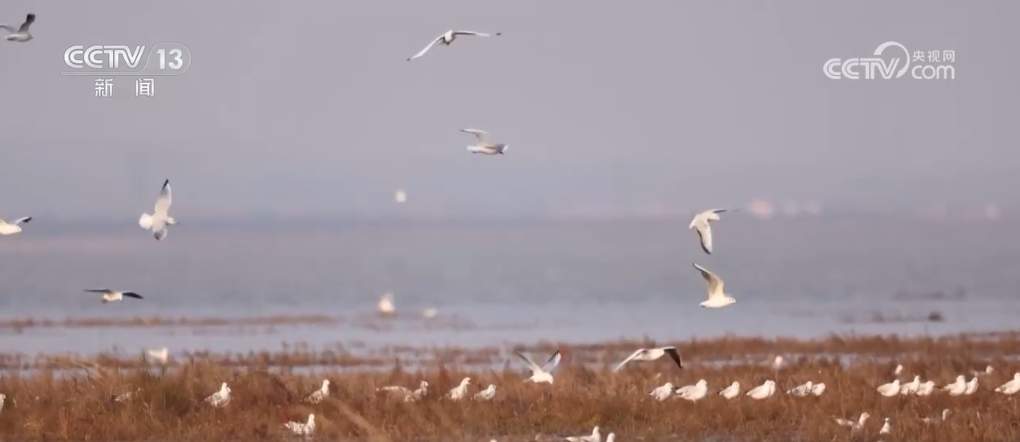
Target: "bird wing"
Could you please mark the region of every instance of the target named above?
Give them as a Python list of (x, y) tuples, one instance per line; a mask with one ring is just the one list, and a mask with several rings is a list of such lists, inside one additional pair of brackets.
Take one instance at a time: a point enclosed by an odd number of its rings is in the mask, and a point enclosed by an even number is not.
[(489, 143), (489, 133), (480, 129), (466, 128), (461, 130), (461, 132), (473, 134), (480, 143)]
[(454, 36), (465, 35), (471, 36), (490, 37), (492, 34), (480, 32), (465, 30), (460, 30), (452, 32)]
[(519, 352), (515, 352), (515, 356), (516, 355), (523, 360), (532, 372), (536, 372), (541, 371), (541, 367), (539, 366), (527, 356)]
[(683, 367), (678, 350), (674, 347), (667, 347), (663, 349), (669, 357), (675, 362), (678, 368), (682, 369)]
[(14, 222), (15, 225), (19, 225), (21, 224), (30, 222), (32, 219), (32, 217), (24, 217), (22, 218), (16, 219)]
[(613, 372), (617, 372), (623, 368), (626, 364), (638, 357), (641, 353), (646, 351), (646, 349), (642, 348), (635, 351), (625, 359), (616, 366), (613, 370)]
[(548, 372), (552, 372), (559, 364), (561, 360), (562, 356), (561, 351), (557, 350), (546, 362), (544, 366), (542, 367), (544, 371)]
[(122, 294), (122, 296), (127, 297), (138, 299), (144, 299), (142, 296), (136, 293), (130, 292), (126, 292)]
[(695, 263), (694, 266), (701, 274), (707, 283), (708, 287), (707, 291), (710, 298), (722, 296), (724, 292), (724, 284), (723, 280), (713, 273), (701, 266)]
[(21, 32), (26, 32), (28, 31), (31, 24), (35, 22), (36, 15), (31, 13), (26, 16), (26, 19), (24, 23), (19, 27), (18, 31)]
[(410, 61), (418, 58), (424, 55), (436, 44), (442, 39), (442, 34), (434, 39), (427, 45), (417, 53), (408, 58), (407, 61)]
[(104, 288), (102, 289), (85, 289), (84, 292), (93, 293), (111, 293), (114, 291), (109, 289)]
[(12, 33), (16, 31), (14, 28), (8, 25), (4, 24), (0, 24), (0, 29), (3, 29), (9, 32), (10, 33)]
[(172, 193), (168, 178), (166, 179), (162, 187), (160, 193), (155, 204), (154, 212), (154, 216), (161, 215), (165, 217), (168, 212), (172, 202)]
[(713, 246), (712, 235), (710, 224), (706, 221), (704, 221), (694, 225), (696, 231), (699, 237), (701, 247), (707, 254), (711, 254)]

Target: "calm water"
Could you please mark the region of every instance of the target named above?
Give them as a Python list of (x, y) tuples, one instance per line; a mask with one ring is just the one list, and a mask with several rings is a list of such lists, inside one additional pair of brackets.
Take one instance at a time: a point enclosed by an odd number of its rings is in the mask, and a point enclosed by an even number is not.
[[(218, 350), (279, 349), (282, 343), (338, 344), (480, 345), (545, 341), (587, 342), (619, 338), (681, 339), (722, 335), (817, 336), (836, 332), (933, 334), (1017, 328), (1020, 311), (1020, 244), (1015, 221), (945, 223), (903, 218), (875, 219), (848, 216), (761, 221), (736, 214), (716, 225), (716, 255), (704, 256), (684, 221), (423, 223), (343, 224), (289, 227), (285, 230), (180, 225), (160, 244), (130, 225), (111, 231), (67, 233), (41, 223), (21, 236), (0, 238), (0, 318), (22, 318), (239, 317), (319, 313), (340, 319), (331, 325), (120, 328), (31, 328), (18, 332), (0, 328), (0, 351), (37, 352), (68, 351), (83, 353), (112, 350), (132, 352), (144, 347), (165, 345), (175, 350), (205, 349)], [(710, 311), (699, 308), (705, 285), (690, 265), (694, 260), (721, 275), (739, 303), (727, 309)], [(106, 286), (134, 290), (147, 296), (144, 301), (103, 305), (80, 289)], [(382, 322), (373, 316), (376, 299), (384, 291), (394, 291), (401, 318)], [(428, 305), (439, 308), (441, 321), (425, 322), (417, 314)], [(937, 311), (945, 317), (943, 322), (910, 321)]]

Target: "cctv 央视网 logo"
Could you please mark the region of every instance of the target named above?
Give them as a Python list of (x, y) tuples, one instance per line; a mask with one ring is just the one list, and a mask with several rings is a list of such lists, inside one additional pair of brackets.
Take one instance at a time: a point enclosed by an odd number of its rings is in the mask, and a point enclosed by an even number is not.
[(842, 79), (853, 80), (897, 79), (904, 77), (927, 80), (936, 79), (955, 79), (955, 50), (916, 51), (911, 52), (901, 43), (894, 41), (888, 41), (879, 45), (874, 51), (872, 57), (845, 58), (830, 58), (823, 65), (823, 72), (828, 78), (838, 80)]
[(68, 69), (64, 71), (64, 75), (89, 75), (93, 74), (114, 75), (148, 74), (159, 75), (177, 75), (187, 70), (191, 62), (191, 53), (187, 46), (179, 43), (159, 43), (151, 46), (141, 45), (74, 45), (67, 47), (63, 54), (63, 60)]
[(145, 46), (137, 46), (131, 47), (123, 45), (95, 45), (86, 47), (82, 45), (73, 45), (64, 52), (64, 61), (67, 66), (74, 69), (82, 69), (87, 67), (92, 69), (101, 70), (107, 69), (114, 70), (133, 70), (138, 68), (145, 50)]

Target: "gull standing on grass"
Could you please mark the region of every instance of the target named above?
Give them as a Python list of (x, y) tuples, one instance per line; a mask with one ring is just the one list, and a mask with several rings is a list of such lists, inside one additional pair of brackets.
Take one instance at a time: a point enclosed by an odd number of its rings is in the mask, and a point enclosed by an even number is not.
[(460, 384), (449, 391), (447, 395), (450, 399), (454, 401), (458, 401), (464, 398), (468, 393), (468, 389), (471, 381), (470, 377), (466, 377), (461, 380)]
[(315, 431), (315, 414), (309, 414), (305, 423), (290, 421), (282, 425), (296, 435), (310, 437)]
[(103, 303), (117, 302), (122, 301), (126, 298), (144, 299), (141, 295), (133, 292), (118, 291), (104, 288), (105, 289), (85, 289), (84, 292), (91, 293), (102, 293), (101, 299)]
[(221, 408), (229, 404), (231, 397), (231, 390), (227, 383), (223, 382), (219, 390), (204, 399), (205, 401), (214, 407)]
[(509, 146), (508, 144), (494, 143), (489, 140), (489, 133), (480, 129), (465, 128), (460, 130), (462, 132), (471, 134), (475, 136), (477, 140), (476, 144), (467, 146), (467, 151), (475, 154), (492, 155), (504, 155)]
[(311, 404), (319, 404), (329, 396), (330, 392), (330, 381), (327, 379), (323, 379), (320, 388), (312, 392), (305, 397), (304, 401)]
[(655, 388), (648, 395), (658, 401), (664, 401), (669, 398), (673, 394), (674, 390), (674, 384), (668, 382), (663, 385)]
[(946, 421), (950, 413), (950, 409), (943, 409), (940, 416), (932, 417), (926, 417), (922, 419), (922, 423), (929, 425), (940, 423)]
[(1014, 373), (1013, 379), (996, 388), (995, 391), (1006, 395), (1012, 395), (1020, 391), (1020, 372)]
[(29, 13), (26, 17), (25, 21), (16, 29), (8, 25), (0, 25), (0, 29), (6, 30), (8, 33), (4, 38), (5, 40), (13, 42), (27, 42), (33, 38), (32, 34), (29, 32), (29, 28), (36, 19), (36, 15), (33, 13)]
[(775, 382), (772, 380), (765, 380), (764, 383), (748, 391), (746, 395), (756, 400), (760, 400), (768, 398), (772, 396), (775, 392)]
[(884, 418), (884, 423), (879, 432), (879, 434), (890, 434), (891, 432), (891, 425), (889, 416)]
[(148, 359), (158, 362), (162, 365), (166, 365), (168, 363), (169, 355), (169, 351), (167, 347), (162, 347), (160, 348), (146, 349), (146, 355)]
[(493, 384), (489, 384), (486, 389), (480, 391), (474, 395), (473, 399), (481, 401), (489, 401), (495, 398), (496, 392), (496, 386)]
[(707, 381), (704, 379), (700, 379), (695, 385), (689, 385), (679, 388), (675, 392), (675, 396), (693, 402), (695, 402), (705, 397), (708, 391)]
[(963, 375), (958, 375), (955, 382), (946, 385), (941, 389), (947, 392), (951, 396), (958, 396), (962, 395), (966, 392), (967, 388), (967, 383)]
[(2, 412), (4, 407), (6, 396), (5, 394), (0, 393), (0, 412)]
[(917, 390), (914, 394), (917, 396), (923, 396), (921, 397), (930, 396), (935, 389), (935, 382), (931, 380), (924, 382), (920, 383)]
[(138, 222), (140, 227), (144, 229), (153, 232), (154, 239), (159, 240), (164, 239), (168, 233), (168, 226), (175, 225), (177, 220), (169, 216), (169, 210), (172, 203), (172, 193), (168, 178), (164, 182), (159, 195), (155, 204), (153, 214), (143, 213), (140, 217)]
[(740, 394), (741, 388), (741, 384), (737, 381), (733, 381), (729, 386), (719, 392), (719, 395), (728, 400), (732, 399), (736, 397)]
[(971, 395), (975, 393), (978, 389), (978, 377), (974, 376), (968, 383), (967, 381), (966, 387), (964, 393), (966, 395)]
[(899, 394), (902, 395), (907, 395), (916, 394), (920, 387), (921, 383), (920, 376), (915, 375), (914, 379), (910, 382), (904, 383), (901, 384)]
[(601, 437), (599, 427), (595, 426), (592, 431), (591, 435), (583, 436), (573, 436), (564, 438), (569, 442), (601, 442)]
[(819, 397), (825, 392), (826, 388), (826, 384), (824, 383), (817, 383), (812, 386), (811, 394), (817, 397)]
[(787, 395), (797, 397), (805, 397), (812, 394), (814, 389), (815, 384), (811, 381), (808, 381), (791, 389), (786, 391)]
[(902, 364), (897, 364), (893, 370), (893, 375), (894, 377), (899, 376), (902, 372), (904, 368)]
[(837, 425), (846, 427), (850, 428), (852, 432), (860, 431), (864, 426), (866, 422), (870, 417), (870, 414), (867, 412), (862, 412), (859, 417), (857, 421), (854, 421), (842, 418), (834, 418)]
[(667, 346), (648, 349), (644, 348), (638, 349), (615, 367), (612, 372), (618, 372), (627, 364), (632, 361), (654, 361), (659, 359), (665, 355), (668, 355), (674, 361), (678, 368), (684, 368), (677, 350), (675, 346)]
[(423, 380), (419, 383), (419, 388), (413, 391), (403, 386), (386, 386), (378, 388), (377, 391), (389, 393), (400, 397), (405, 402), (415, 402), (423, 398), (427, 394), (429, 383)]
[(446, 46), (450, 45), (460, 36), (476, 36), (481, 37), (500, 36), (501, 33), (492, 34), (465, 30), (448, 30), (437, 37), (417, 53), (407, 58), (407, 62), (423, 56), (433, 48), (437, 44), (442, 44)]
[(21, 225), (29, 223), (32, 219), (32, 217), (24, 217), (17, 219), (10, 223), (0, 218), (0, 236), (6, 236), (21, 233), (22, 229)]
[(706, 308), (722, 308), (737, 302), (734, 298), (724, 292), (724, 281), (716, 275), (700, 265), (693, 263), (693, 265), (701, 274), (707, 284), (707, 292), (708, 298), (699, 304)]
[(531, 372), (531, 376), (525, 380), (534, 383), (544, 383), (553, 384), (554, 380), (552, 372), (558, 365), (562, 357), (561, 351), (557, 350), (546, 362), (544, 366), (540, 366), (523, 354), (519, 352), (514, 353), (525, 362)]
[(720, 220), (719, 214), (727, 211), (727, 209), (711, 209), (699, 213), (695, 215), (689, 225), (689, 229), (695, 230), (699, 237), (701, 246), (705, 253), (711, 254), (713, 250), (713, 243), (710, 222)]
[(900, 383), (898, 379), (893, 381), (879, 386), (876, 389), (881, 396), (885, 397), (893, 397), (899, 395), (900, 389)]

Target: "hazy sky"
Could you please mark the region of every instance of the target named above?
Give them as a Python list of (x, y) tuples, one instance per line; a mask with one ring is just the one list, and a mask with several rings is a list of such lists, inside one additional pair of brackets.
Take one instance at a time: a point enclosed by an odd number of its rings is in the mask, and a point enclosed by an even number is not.
[[(846, 210), (893, 210), (942, 203), (979, 205), (989, 201), (1020, 210), (1020, 157), (1014, 135), (1017, 117), (1020, 2), (654, 1), (630, 2), (557, 1), (187, 2), (38, 2), (9, 0), (0, 5), (0, 22), (19, 22), (28, 10), (39, 14), (29, 44), (0, 43), (0, 218), (31, 214), (66, 220), (135, 217), (150, 206), (164, 176), (174, 180), (177, 218), (257, 214), (288, 216), (388, 216), (396, 213), (391, 192), (403, 186), (411, 195), (405, 213), (429, 216), (532, 216), (536, 215), (685, 213), (696, 208), (741, 204), (753, 198), (812, 200)], [(93, 96), (93, 77), (63, 77), (63, 51), (72, 44), (151, 44), (163, 41), (183, 41), (191, 50), (194, 61), (186, 75), (157, 79), (155, 100), (134, 99), (132, 78), (117, 79), (120, 97), (108, 101)], [(833, 81), (822, 74), (822, 63), (833, 57), (865, 57), (884, 41), (897, 40), (910, 49), (954, 49), (957, 54), (957, 80)], [(404, 59), (448, 27), (503, 32), (502, 38), (463, 40), (409, 64)], [(461, 127), (483, 127), (511, 146), (505, 158), (476, 157), (464, 152), (472, 138), (458, 132)]]

